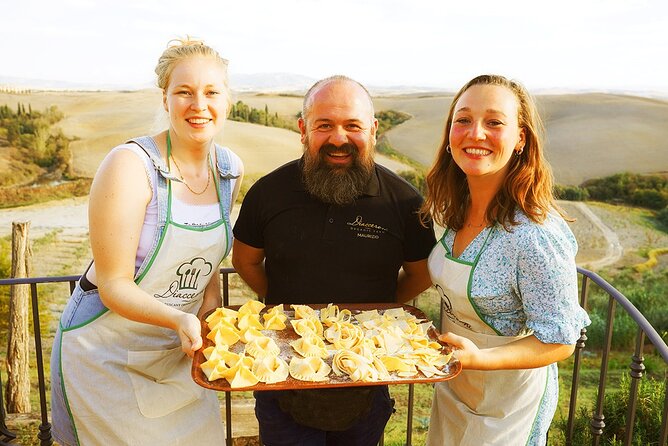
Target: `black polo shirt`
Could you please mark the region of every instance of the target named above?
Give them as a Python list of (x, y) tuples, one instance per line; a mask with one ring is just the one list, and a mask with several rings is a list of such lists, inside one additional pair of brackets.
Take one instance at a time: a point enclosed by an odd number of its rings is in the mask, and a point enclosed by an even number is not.
[(435, 243), (433, 228), (421, 226), (417, 213), (423, 199), (416, 190), (404, 180), (384, 167), (377, 165), (364, 194), (351, 205), (341, 206), (326, 204), (314, 198), (306, 191), (301, 178), (301, 160), (295, 160), (281, 167), (257, 181), (246, 194), (234, 230), (234, 236), (243, 243), (265, 251), (265, 267), (268, 279), (267, 303), (335, 303), (394, 302), (396, 298), (397, 274), (403, 262), (426, 259)]

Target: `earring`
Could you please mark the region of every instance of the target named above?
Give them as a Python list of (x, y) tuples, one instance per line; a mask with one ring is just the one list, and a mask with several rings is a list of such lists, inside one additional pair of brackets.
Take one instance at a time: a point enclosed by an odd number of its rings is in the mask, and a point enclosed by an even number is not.
[(522, 155), (524, 147), (523, 147), (521, 148), (520, 149), (515, 151), (515, 155), (518, 157)]
[(448, 144), (445, 149), (448, 154), (451, 154), (451, 147), (448, 145), (450, 144)]

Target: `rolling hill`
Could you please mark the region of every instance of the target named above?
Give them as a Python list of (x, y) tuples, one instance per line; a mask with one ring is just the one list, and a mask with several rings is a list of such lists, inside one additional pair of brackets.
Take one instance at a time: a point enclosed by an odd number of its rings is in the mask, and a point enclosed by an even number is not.
[[(547, 155), (552, 164), (558, 182), (562, 184), (578, 184), (587, 179), (625, 171), (644, 173), (668, 171), (668, 101), (631, 96), (597, 93), (537, 96), (539, 108), (546, 124)], [(99, 91), (32, 92), (23, 94), (0, 93), (0, 103), (14, 107), (21, 102), (39, 110), (55, 104), (67, 117), (59, 124), (67, 135), (76, 138), (72, 145), (76, 173), (86, 176), (92, 176), (104, 155), (114, 146), (133, 136), (157, 132), (165, 126), (160, 92), (155, 89), (133, 91)], [(394, 148), (426, 166), (431, 163), (442, 136), (444, 120), (453, 95), (430, 93), (426, 94), (407, 94), (377, 97), (374, 101), (377, 110), (393, 109), (411, 114), (413, 118), (388, 132), (387, 136)], [(287, 130), (229, 121), (219, 142), (229, 146), (241, 156), (249, 173), (265, 173), (300, 154), (301, 148), (298, 134)], [(241, 100), (255, 108), (264, 108), (266, 103), (270, 111), (285, 116), (294, 116), (301, 110), (301, 97), (297, 95), (242, 92), (235, 95), (234, 101)], [(380, 156), (379, 161), (398, 171), (405, 167)]]

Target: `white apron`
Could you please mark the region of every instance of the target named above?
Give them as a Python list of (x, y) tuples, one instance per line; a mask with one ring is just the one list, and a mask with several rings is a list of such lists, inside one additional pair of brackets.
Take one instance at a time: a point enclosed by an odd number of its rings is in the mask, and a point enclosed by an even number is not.
[[(173, 330), (132, 321), (105, 309), (85, 323), (62, 329), (61, 354), (61, 369), (65, 398), (75, 427), (79, 445), (163, 445), (224, 444), (224, 429), (216, 393), (206, 390), (194, 383), (190, 375), (191, 359), (182, 352), (178, 336)], [(212, 277), (216, 280), (220, 262), (229, 250), (229, 224), (222, 209), (223, 218), (208, 227), (190, 227), (171, 222), (171, 187), (169, 187), (166, 225), (157, 247), (140, 276), (135, 279), (139, 287), (164, 304), (195, 315), (201, 306), (205, 287)]]
[[(503, 446), (526, 445), (545, 391), (548, 375), (548, 367), (533, 369), (488, 371), (463, 370), (460, 375), (449, 381), (436, 383), (427, 442), (427, 446), (442, 446), (446, 445), (463, 446), (498, 445)], [(484, 243), (473, 262), (467, 262), (453, 257), (445, 245), (445, 235), (432, 251), (428, 261), (430, 275), (443, 300), (443, 317), (441, 331), (454, 333), (468, 338), (480, 348), (500, 346), (522, 338), (501, 336), (481, 319), (470, 297), (470, 290), (473, 272), (495, 228), (490, 228)]]

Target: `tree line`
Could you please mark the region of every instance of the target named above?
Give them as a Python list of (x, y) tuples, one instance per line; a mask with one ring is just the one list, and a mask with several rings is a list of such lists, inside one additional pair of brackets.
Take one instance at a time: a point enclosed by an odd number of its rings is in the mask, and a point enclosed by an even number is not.
[[(55, 124), (62, 120), (65, 115), (55, 106), (48, 107), (42, 111), (33, 110), (31, 104), (18, 103), (16, 109), (11, 108), (7, 105), (0, 106), (0, 145), (13, 147), (12, 158), (26, 170), (29, 176), (37, 176), (52, 180), (70, 179), (72, 175), (72, 155), (69, 147), (70, 139), (65, 136), (60, 128), (55, 127)], [(6, 178), (1, 184), (12, 184), (13, 180)]]
[(271, 113), (266, 103), (264, 109), (258, 109), (250, 106), (239, 99), (230, 109), (229, 119), (234, 121), (245, 122), (272, 127), (282, 128), (294, 131), (299, 132), (297, 121), (298, 115), (293, 118), (287, 118), (279, 116), (277, 112)]
[[(301, 111), (293, 116), (282, 116), (275, 112), (271, 112), (267, 104), (262, 108), (259, 109), (251, 106), (240, 100), (231, 106), (229, 115), (229, 119), (235, 121), (252, 123), (265, 126), (283, 128), (297, 132), (299, 132), (298, 121), (301, 115)], [(382, 135), (386, 131), (410, 119), (410, 115), (399, 111), (391, 110), (378, 111), (375, 116), (379, 123), (378, 130), (378, 136)]]
[(657, 218), (668, 228), (668, 176), (659, 174), (637, 174), (625, 172), (606, 177), (587, 180), (579, 186), (556, 186), (556, 193), (558, 197), (565, 200), (578, 201), (594, 200), (617, 204), (622, 204), (641, 207), (657, 211)]

